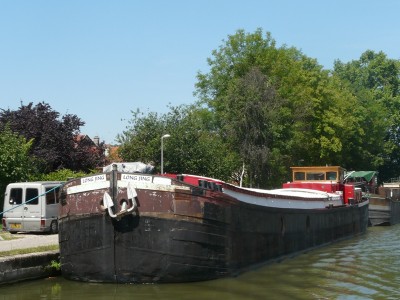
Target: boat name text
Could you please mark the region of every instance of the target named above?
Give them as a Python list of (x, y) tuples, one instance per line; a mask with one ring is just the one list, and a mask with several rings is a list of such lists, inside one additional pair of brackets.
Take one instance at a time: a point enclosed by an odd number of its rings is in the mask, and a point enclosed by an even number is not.
[(88, 184), (102, 181), (106, 181), (106, 174), (102, 174), (100, 175), (96, 175), (94, 176), (81, 178), (81, 184)]
[(124, 181), (136, 181), (152, 182), (152, 176), (133, 175), (131, 175), (133, 174), (122, 174), (121, 180), (122, 179)]

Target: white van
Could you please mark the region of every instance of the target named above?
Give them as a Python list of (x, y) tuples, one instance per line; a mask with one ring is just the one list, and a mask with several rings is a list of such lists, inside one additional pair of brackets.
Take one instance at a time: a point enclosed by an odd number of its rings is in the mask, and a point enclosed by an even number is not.
[(59, 192), (63, 182), (22, 182), (20, 183), (12, 183), (7, 186), (4, 199), (3, 217), (2, 221), (3, 229), (12, 233), (21, 232), (41, 232), (58, 233), (58, 214)]

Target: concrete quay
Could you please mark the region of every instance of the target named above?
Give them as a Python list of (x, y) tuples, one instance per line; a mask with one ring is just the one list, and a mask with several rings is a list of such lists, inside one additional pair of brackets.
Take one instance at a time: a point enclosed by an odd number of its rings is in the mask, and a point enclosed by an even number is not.
[[(47, 251), (45, 252), (40, 252), (0, 257), (0, 285), (28, 280), (50, 277), (59, 275), (59, 271), (51, 267), (51, 261), (59, 261), (59, 251)], [(58, 235), (30, 234), (16, 234), (17, 239), (7, 240), (0, 240), (0, 252), (10, 251), (11, 250), (29, 248), (48, 245), (54, 245), (58, 244)]]
[(50, 277), (59, 275), (60, 272), (51, 267), (51, 261), (59, 261), (59, 251), (47, 251), (49, 252), (34, 253), (19, 255), (12, 256), (0, 258), (0, 285), (28, 280)]

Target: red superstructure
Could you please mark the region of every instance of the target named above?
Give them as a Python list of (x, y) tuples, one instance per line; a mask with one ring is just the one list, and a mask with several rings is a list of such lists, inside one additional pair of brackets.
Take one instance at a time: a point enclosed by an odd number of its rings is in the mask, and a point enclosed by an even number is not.
[(210, 189), (215, 190), (221, 190), (222, 185), (224, 182), (220, 180), (203, 176), (194, 175), (188, 174), (172, 174), (166, 173), (161, 176), (163, 176), (181, 181), (192, 185)]
[(282, 188), (297, 188), (310, 189), (324, 191), (328, 193), (334, 193), (342, 195), (344, 204), (360, 203), (362, 197), (361, 190), (356, 189), (354, 185), (344, 183), (344, 177), (345, 169), (338, 166), (311, 166), (309, 167), (292, 167), (292, 182), (284, 183)]

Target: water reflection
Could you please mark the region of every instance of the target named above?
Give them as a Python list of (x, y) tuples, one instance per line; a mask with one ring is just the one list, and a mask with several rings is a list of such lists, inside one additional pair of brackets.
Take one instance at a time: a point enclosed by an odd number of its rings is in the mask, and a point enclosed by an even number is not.
[(0, 299), (14, 300), (51, 299), (97, 299), (186, 299), (190, 300), (203, 299), (221, 299), (226, 300), (249, 299), (400, 299), (400, 271), (400, 225), (388, 227), (377, 227), (369, 228), (366, 235), (334, 244), (303, 254), (291, 259), (287, 259), (280, 263), (275, 263), (233, 278), (203, 282), (182, 284), (134, 285), (100, 284), (83, 283), (65, 280), (61, 277), (32, 281), (0, 287)]

